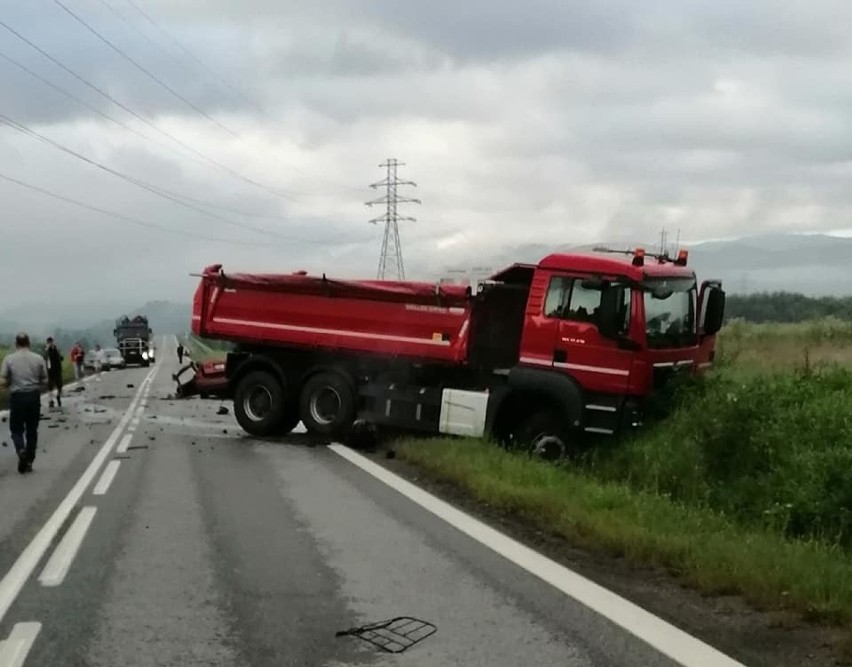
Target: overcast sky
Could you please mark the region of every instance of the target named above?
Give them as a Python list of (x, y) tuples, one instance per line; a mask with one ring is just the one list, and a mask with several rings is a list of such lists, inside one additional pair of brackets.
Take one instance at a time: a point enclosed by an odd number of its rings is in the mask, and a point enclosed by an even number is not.
[[(390, 156), (406, 162), (399, 175), (419, 184), (404, 193), (422, 199), (422, 205), (403, 207), (418, 220), (400, 231), (409, 278), (441, 273), (448, 267), (477, 262), (514, 244), (591, 242), (657, 237), (663, 225), (690, 242), (770, 231), (830, 231), (848, 227), (852, 200), (852, 65), (850, 61), (852, 4), (830, 0), (795, 3), (719, 0), (595, 0), (481, 0), (413, 2), (378, 0), (60, 0), (64, 5), (163, 83), (157, 84), (82, 26), (54, 0), (0, 0), (0, 20), (143, 119), (133, 117), (0, 27), (0, 115), (135, 181), (135, 186), (42, 140), (0, 124), (0, 174), (135, 220), (111, 218), (1, 180), (3, 309), (29, 302), (167, 298), (190, 300), (195, 281), (187, 275), (215, 262), (234, 270), (289, 271), (302, 268), (336, 275), (373, 277), (381, 244), (381, 229), (366, 222), (382, 212), (363, 205), (380, 194), (366, 187), (384, 176), (377, 165)], [(3, 58), (11, 58), (84, 102), (73, 101)]]

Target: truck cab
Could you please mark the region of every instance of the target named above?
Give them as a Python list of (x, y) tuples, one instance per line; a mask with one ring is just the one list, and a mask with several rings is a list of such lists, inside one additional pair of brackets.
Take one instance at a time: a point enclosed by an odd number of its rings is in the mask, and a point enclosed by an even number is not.
[[(513, 288), (526, 298), (516, 298), (514, 313), (502, 308), (502, 318), (515, 318), (517, 343), (506, 338), (504, 354), (509, 363), (507, 386), (498, 388), (498, 397), (489, 396), (491, 421), (484, 430), (495, 431), (500, 438), (536, 439), (536, 432), (553, 434), (574, 430), (609, 435), (637, 425), (641, 421), (642, 403), (678, 372), (700, 372), (713, 363), (715, 337), (723, 322), (724, 293), (718, 280), (699, 285), (693, 271), (687, 267), (688, 253), (682, 250), (674, 260), (666, 255), (647, 255), (641, 248), (634, 251), (561, 254), (548, 255), (536, 265), (515, 265), (495, 275), (478, 290), (479, 298), (487, 303), (491, 293)], [(473, 359), (483, 333), (474, 326), (471, 342)], [(510, 356), (511, 349), (517, 349), (517, 358)]]

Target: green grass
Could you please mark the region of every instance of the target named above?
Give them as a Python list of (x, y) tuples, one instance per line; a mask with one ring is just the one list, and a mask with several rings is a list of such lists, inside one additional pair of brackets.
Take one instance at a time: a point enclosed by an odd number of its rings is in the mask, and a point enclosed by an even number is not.
[(219, 341), (205, 340), (192, 335), (183, 340), (183, 344), (190, 354), (192, 359), (199, 362), (224, 360), (230, 348), (229, 344)]
[(736, 592), (770, 608), (791, 608), (814, 616), (842, 621), (852, 627), (852, 323), (832, 319), (790, 325), (754, 325), (734, 321), (721, 333), (717, 368), (700, 380), (689, 380), (672, 393), (667, 417), (649, 424), (636, 437), (600, 445), (577, 461), (556, 467), (506, 453), (490, 443), (463, 440), (411, 441), (400, 445), (400, 456), (439, 477), (453, 481), (476, 498), (518, 514), (538, 527), (552, 530), (576, 543), (671, 569), (707, 592)]
[(718, 512), (673, 501), (663, 496), (636, 490), (624, 483), (601, 481), (579, 471), (553, 466), (504, 452), (490, 443), (474, 440), (405, 441), (398, 446), (399, 456), (438, 477), (453, 482), (477, 499), (497, 508), (510, 511), (536, 527), (560, 535), (575, 544), (640, 563), (663, 566), (682, 577), (684, 581), (709, 593), (739, 593), (763, 608), (792, 609), (818, 619), (852, 624), (852, 559), (839, 548), (814, 541), (791, 541), (767, 529), (749, 529)]

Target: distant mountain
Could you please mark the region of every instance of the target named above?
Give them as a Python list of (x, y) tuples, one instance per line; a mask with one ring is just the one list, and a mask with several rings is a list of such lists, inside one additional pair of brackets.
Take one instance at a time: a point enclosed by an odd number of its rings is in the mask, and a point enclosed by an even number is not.
[(51, 320), (42, 313), (37, 317), (28, 316), (25, 320), (21, 314), (7, 313), (0, 315), (0, 340), (11, 338), (17, 330), (27, 330), (33, 338), (41, 339), (49, 335), (54, 336), (61, 347), (66, 348), (79, 340), (90, 346), (98, 343), (105, 347), (112, 346), (114, 342), (113, 332), (116, 320), (123, 315), (133, 316), (139, 314), (147, 316), (154, 335), (175, 334), (185, 332), (189, 329), (191, 317), (191, 305), (164, 301), (151, 301), (138, 308), (116, 309), (114, 315), (108, 318), (100, 315), (89, 320), (87, 324), (74, 326), (79, 322), (79, 318), (71, 318), (70, 322), (56, 318)]
[[(689, 264), (694, 268), (701, 279), (710, 278), (721, 279), (730, 293), (735, 294), (782, 291), (800, 293), (809, 296), (842, 296), (852, 294), (852, 239), (825, 235), (772, 234), (725, 241), (717, 241), (686, 245), (690, 253)], [(537, 262), (552, 252), (588, 251), (599, 244), (619, 249), (641, 246), (650, 251), (659, 248), (659, 243), (602, 242), (598, 244), (582, 245), (563, 245), (529, 244), (505, 249), (487, 256), (477, 256), (471, 264), (490, 267), (495, 271), (514, 262)]]

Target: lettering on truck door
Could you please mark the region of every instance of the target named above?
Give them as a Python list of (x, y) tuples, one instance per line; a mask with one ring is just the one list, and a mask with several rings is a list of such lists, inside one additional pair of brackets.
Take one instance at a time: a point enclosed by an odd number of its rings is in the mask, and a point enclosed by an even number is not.
[[(627, 390), (632, 358), (631, 352), (620, 348), (617, 341), (603, 337), (598, 330), (597, 321), (602, 295), (601, 290), (583, 286), (583, 277), (557, 275), (552, 277), (545, 300), (546, 314), (556, 322), (552, 344), (552, 364), (554, 368), (575, 376), (586, 390), (622, 394)], [(622, 333), (627, 334), (630, 325), (631, 291), (625, 289), (622, 305)]]

